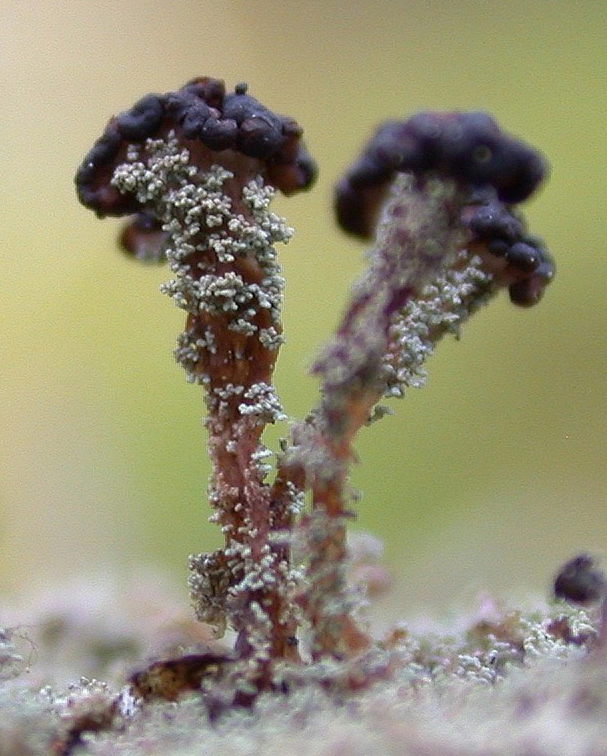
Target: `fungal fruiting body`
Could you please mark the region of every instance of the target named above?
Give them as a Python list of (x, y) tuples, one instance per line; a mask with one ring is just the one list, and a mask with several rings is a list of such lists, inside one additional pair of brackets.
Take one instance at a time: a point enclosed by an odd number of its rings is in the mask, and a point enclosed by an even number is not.
[(307, 421), (295, 429), (290, 464), (312, 490), (312, 511), (308, 518), (309, 587), (306, 600), (313, 627), (313, 654), (341, 656), (359, 652), (366, 642), (353, 626), (345, 577), (345, 523), (348, 517), (348, 468), (354, 456), (352, 441), (359, 428), (373, 416), (373, 409), (382, 396), (402, 396), (406, 387), (423, 383), (425, 362), (444, 333), (456, 333), (468, 317), (502, 287), (508, 287), (512, 302), (524, 305), (536, 304), (554, 273), (552, 261), (541, 242), (526, 233), (523, 221), (512, 207), (532, 194), (546, 173), (543, 158), (530, 147), (502, 132), (493, 119), (483, 113), (423, 113), (403, 122), (392, 122), (381, 126), (335, 188), (336, 219), (345, 231), (366, 239), (374, 239), (369, 266), (355, 286), (336, 333), (312, 368), (321, 380), (321, 401)]
[(273, 244), (290, 240), (293, 231), (268, 208), (276, 189), (288, 195), (309, 187), (315, 178), (315, 166), (301, 142), (301, 128), (292, 119), (274, 114), (249, 95), (244, 84), (227, 93), (221, 80), (201, 77), (170, 94), (145, 96), (129, 110), (111, 119), (77, 172), (76, 185), (81, 202), (101, 215), (133, 215), (122, 235), (123, 246), (137, 257), (153, 261), (165, 256), (174, 277), (162, 288), (187, 315), (185, 331), (179, 337), (175, 355), (190, 381), (204, 385), (207, 411), (208, 450), (212, 468), (209, 499), (225, 538), (224, 549), (191, 558), (190, 587), (197, 615), (222, 631), (228, 623), (238, 632), (240, 654), (260, 659), (293, 655), (294, 628), (287, 595), (292, 581), (287, 546), (273, 544), (271, 533), (291, 521), (291, 515), (273, 507), (265, 477), (267, 451), (259, 439), (265, 426), (285, 417), (272, 384), (272, 373), (282, 337), (281, 312), (283, 281)]

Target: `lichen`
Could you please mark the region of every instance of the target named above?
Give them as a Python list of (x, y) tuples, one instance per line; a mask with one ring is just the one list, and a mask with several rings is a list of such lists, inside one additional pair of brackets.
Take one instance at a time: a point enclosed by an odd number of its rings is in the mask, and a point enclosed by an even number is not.
[[(208, 753), (243, 754), (274, 754), (395, 753), (411, 756), (427, 753), (514, 756), (531, 752), (537, 756), (589, 756), (603, 752), (607, 743), (607, 667), (603, 653), (594, 644), (597, 634), (596, 621), (588, 611), (557, 604), (525, 612), (488, 607), (486, 600), (478, 615), (458, 623), (461, 630), (417, 633), (402, 625), (392, 631), (366, 661), (349, 666), (326, 660), (314, 666), (282, 668), (283, 689), (258, 695), (254, 708), (231, 706), (226, 680), (217, 679), (218, 653), (185, 658), (182, 665), (151, 667), (154, 676), (132, 675), (135, 687), (118, 687), (91, 679), (65, 686), (31, 686), (31, 676), (22, 665), (19, 675), (0, 681), (0, 755), (48, 756), (52, 754), (103, 756), (162, 754), (168, 756)], [(198, 685), (186, 690), (177, 701), (162, 699), (162, 690), (172, 691), (188, 661), (198, 661)], [(386, 660), (392, 673), (372, 686), (336, 695), (335, 681), (346, 675), (350, 682), (386, 669)], [(33, 671), (53, 649), (40, 633)], [(246, 697), (254, 692), (244, 676), (240, 678), (239, 693)], [(141, 617), (140, 635), (148, 633), (148, 620)], [(9, 654), (20, 656), (17, 637)], [(104, 615), (97, 614), (102, 626), (107, 624)], [(9, 629), (1, 637), (15, 637)]]
[(390, 582), (369, 551), (357, 561), (346, 540), (354, 497), (348, 482), (359, 430), (388, 412), (378, 403), (423, 383), (426, 360), (445, 333), (457, 334), (472, 313), (504, 287), (517, 306), (537, 304), (554, 273), (553, 261), (541, 242), (529, 234), (515, 205), (530, 197), (545, 175), (545, 161), (537, 151), (507, 134), (486, 113), (423, 113), (381, 126), (335, 188), (336, 219), (346, 231), (373, 241), (364, 271), (351, 290), (340, 323), (311, 368), (320, 383), (320, 399), (303, 420), (294, 422), (275, 459), (262, 442), (265, 427), (287, 419), (272, 377), (283, 340), (281, 318), (284, 283), (274, 244), (289, 242), (293, 230), (269, 209), (276, 190), (288, 195), (311, 186), (316, 168), (301, 142), (302, 129), (291, 119), (274, 113), (250, 96), (242, 83), (228, 93), (222, 81), (204, 77), (166, 95), (148, 95), (110, 121), (78, 171), (76, 181), (80, 200), (101, 215), (134, 214), (121, 238), (128, 252), (142, 259), (159, 259), (163, 249), (172, 278), (160, 288), (187, 316), (174, 354), (188, 381), (202, 386), (211, 470), (207, 499), (224, 541), (220, 549), (191, 557), (189, 587), (196, 616), (221, 634), (230, 628), (236, 635), (232, 649), (224, 654), (199, 653), (153, 663), (130, 678), (132, 695), (144, 702), (158, 696), (173, 700), (190, 691), (198, 692), (211, 718), (241, 708), (262, 707), (263, 695), (288, 695), (290, 706), (313, 688), (337, 702), (361, 703), (360, 691), (432, 688), (446, 694), (457, 684), (496, 688), (509, 668), (546, 655), (559, 658), (553, 637), (570, 645), (574, 636), (565, 619), (547, 628), (512, 615), (477, 622), (466, 639), (419, 640), (402, 628), (379, 644), (364, 622), (362, 608), (373, 592), (385, 590)]

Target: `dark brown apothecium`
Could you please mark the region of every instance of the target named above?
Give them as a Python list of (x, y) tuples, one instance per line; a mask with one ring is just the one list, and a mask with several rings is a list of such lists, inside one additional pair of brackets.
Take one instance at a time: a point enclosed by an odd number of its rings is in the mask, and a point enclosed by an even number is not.
[(159, 223), (146, 210), (135, 194), (122, 192), (110, 182), (115, 168), (126, 160), (129, 145), (143, 145), (147, 139), (164, 138), (172, 131), (190, 152), (195, 163), (202, 169), (218, 163), (232, 171), (239, 162), (250, 161), (250, 172), (262, 173), (265, 182), (287, 195), (310, 188), (316, 178), (316, 166), (301, 141), (302, 129), (293, 119), (274, 113), (248, 94), (246, 84), (238, 84), (232, 92), (226, 92), (224, 81), (208, 77), (193, 79), (178, 91), (162, 95), (148, 94), (126, 111), (110, 119), (103, 134), (88, 153), (77, 172), (75, 181), (80, 201), (101, 217), (109, 215), (118, 216), (136, 214), (133, 220), (125, 229), (120, 241), (126, 249), (142, 259), (157, 259), (162, 235)]
[(566, 562), (560, 569), (554, 580), (553, 591), (555, 598), (561, 599), (578, 604), (586, 604), (595, 602), (604, 597), (607, 586), (607, 579), (594, 558), (586, 554), (581, 554)]
[(403, 122), (392, 121), (381, 125), (364, 148), (361, 155), (348, 169), (335, 189), (335, 209), (338, 222), (345, 232), (363, 238), (371, 238), (388, 190), (397, 173), (411, 173), (419, 176), (433, 174), (450, 177), (470, 189), (471, 201), (463, 213), (463, 223), (471, 232), (474, 251), (483, 252), (488, 267), (500, 284), (508, 287), (511, 301), (525, 307), (535, 304), (554, 275), (554, 262), (540, 241), (526, 234), (522, 220), (512, 213), (511, 206), (527, 199), (541, 183), (547, 171), (545, 160), (536, 150), (503, 132), (493, 118), (482, 112), (433, 113), (419, 113)]

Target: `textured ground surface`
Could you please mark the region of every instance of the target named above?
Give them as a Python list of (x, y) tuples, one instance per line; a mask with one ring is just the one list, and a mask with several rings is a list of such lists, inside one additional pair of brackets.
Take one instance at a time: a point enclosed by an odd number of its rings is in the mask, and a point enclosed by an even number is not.
[[(219, 650), (203, 626), (190, 621), (187, 607), (180, 608), (154, 576), (139, 577), (117, 606), (111, 586), (69, 590), (69, 599), (49, 597), (28, 614), (28, 623), (13, 624), (0, 638), (0, 756), (61, 754), (122, 755), (164, 754), (178, 756), (206, 754), (354, 754), (380, 753), (419, 756), (440, 753), (448, 756), (508, 754), (580, 756), (607, 753), (607, 657), (597, 644), (594, 622), (585, 612), (572, 611), (561, 605), (522, 615), (486, 601), (452, 635), (428, 633), (420, 636), (400, 627), (378, 646), (373, 662), (391, 657), (392, 678), (350, 695), (318, 685), (319, 671), (293, 685), (291, 694), (263, 696), (253, 710), (232, 710), (212, 722), (207, 714), (213, 686), (205, 694), (187, 693), (176, 702), (157, 700), (137, 702), (124, 684), (129, 674), (152, 658), (176, 658), (184, 649), (195, 651)], [(326, 680), (339, 675), (339, 668), (322, 670)], [(4, 613), (7, 619), (27, 618), (17, 610)]]

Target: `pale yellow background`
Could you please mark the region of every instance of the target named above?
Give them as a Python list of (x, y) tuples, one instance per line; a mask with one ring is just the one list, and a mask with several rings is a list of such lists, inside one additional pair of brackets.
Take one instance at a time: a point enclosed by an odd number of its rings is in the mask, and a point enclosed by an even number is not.
[(285, 320), (288, 342), (281, 356), (277, 382), (289, 414), (302, 415), (315, 397), (315, 384), (303, 372), (339, 314), (348, 285), (360, 269), (363, 248), (333, 228), (330, 206), (332, 185), (377, 121), (421, 109), (481, 108), (492, 112), (507, 128), (545, 150), (552, 164), (552, 180), (527, 209), (532, 229), (546, 239), (558, 262), (558, 276), (539, 307), (525, 312), (503, 299), (475, 318), (460, 343), (444, 344), (430, 366), (430, 386), (393, 406), (397, 414), (361, 433), (355, 483), (363, 491), (358, 524), (382, 536), (398, 583), (392, 613), (438, 612), (454, 603), (472, 604), (474, 593), (485, 588), (508, 597), (545, 589), (557, 564), (579, 549), (605, 550), (607, 540), (606, 424), (607, 369), (605, 215), (607, 12), (603, 2), (561, 0), (310, 2), (206, 2), (1, 0), (0, 5), (0, 218), (3, 244), (0, 367), (0, 588), (16, 591), (98, 571), (129, 572), (141, 561), (168, 567), (185, 583), (187, 553), (215, 548), (220, 536), (206, 521), (206, 466), (200, 391), (186, 384), (170, 356), (182, 314), (156, 291), (167, 273), (124, 260), (114, 246), (117, 221), (100, 222), (76, 203), (73, 172), (109, 117), (147, 92), (173, 90), (195, 75), (223, 76), (230, 85), (247, 79), (253, 96), (300, 121), (322, 172), (314, 193), (276, 203), (298, 232), (281, 254), (288, 280)]

